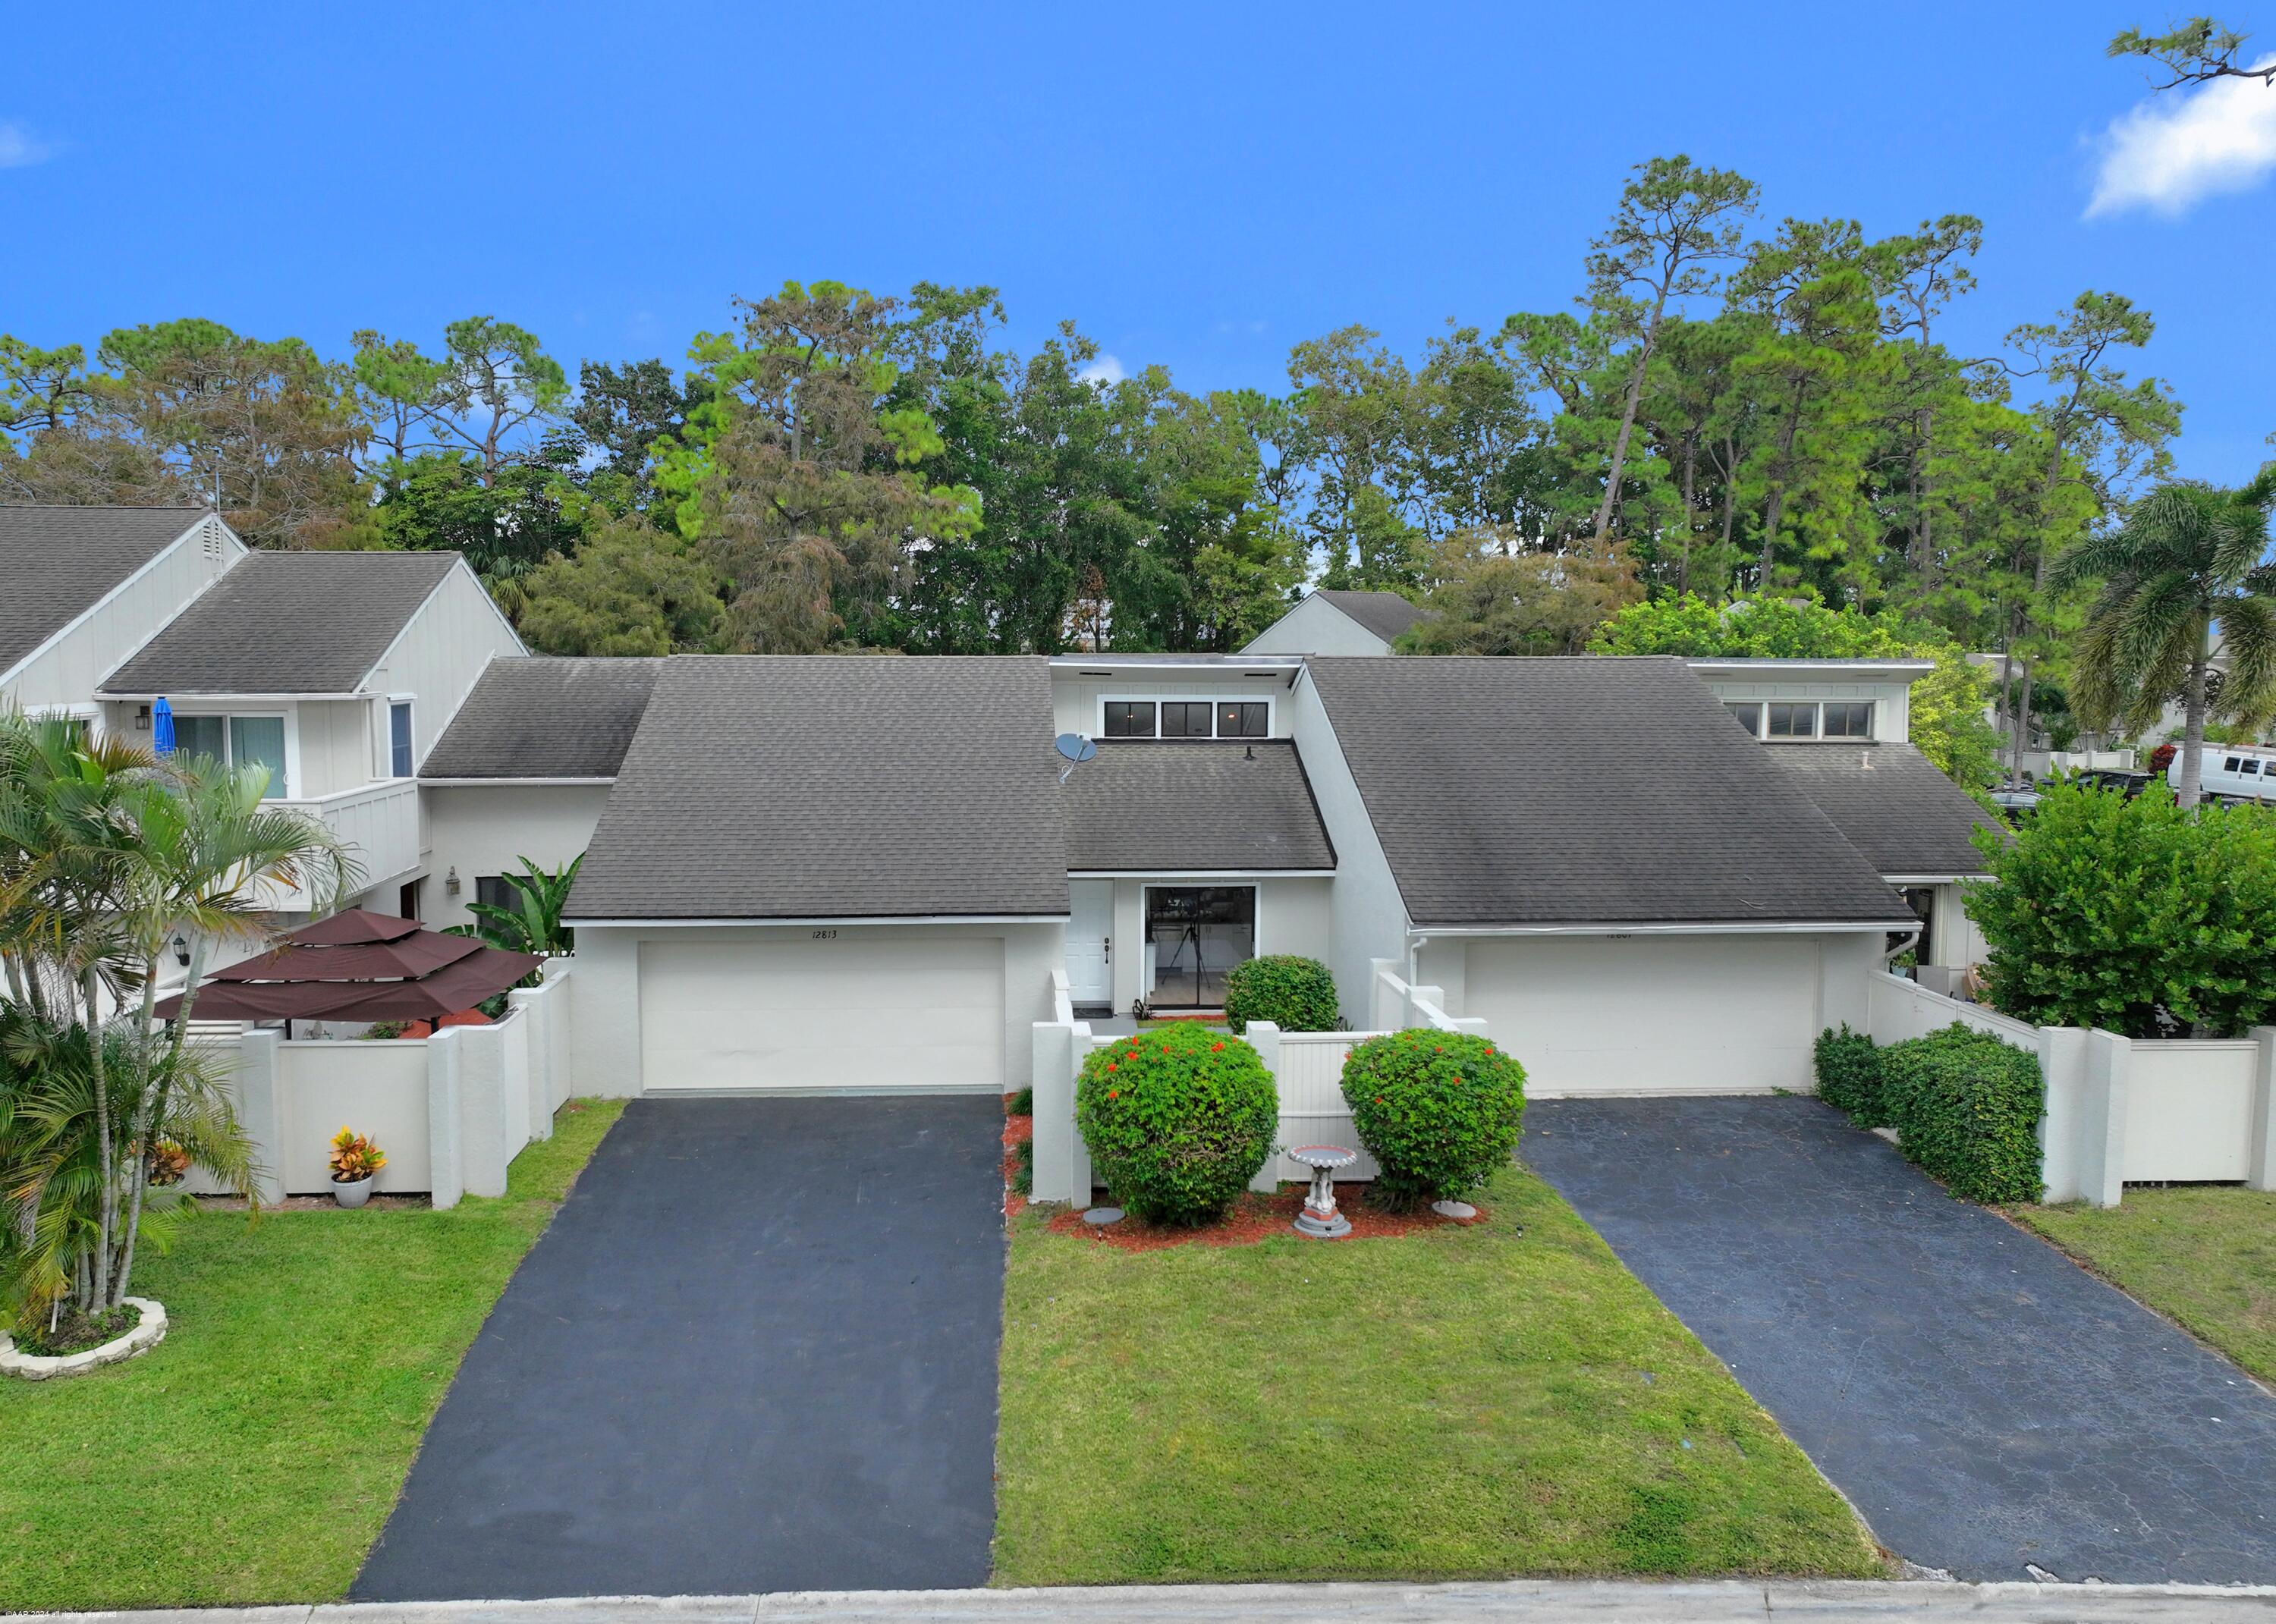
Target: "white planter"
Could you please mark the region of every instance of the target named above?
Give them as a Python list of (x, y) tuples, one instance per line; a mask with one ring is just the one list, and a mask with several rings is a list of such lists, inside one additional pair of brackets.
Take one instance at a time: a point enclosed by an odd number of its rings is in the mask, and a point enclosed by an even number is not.
[(76, 1376), (140, 1355), (163, 1339), (169, 1327), (165, 1310), (157, 1301), (129, 1296), (123, 1302), (141, 1310), (139, 1322), (128, 1333), (96, 1347), (67, 1355), (41, 1356), (19, 1352), (11, 1335), (0, 1330), (0, 1373), (34, 1381)]
[(343, 1208), (360, 1208), (365, 1204), (370, 1194), (375, 1175), (368, 1175), (362, 1179), (355, 1180), (332, 1180), (332, 1188), (337, 1203)]

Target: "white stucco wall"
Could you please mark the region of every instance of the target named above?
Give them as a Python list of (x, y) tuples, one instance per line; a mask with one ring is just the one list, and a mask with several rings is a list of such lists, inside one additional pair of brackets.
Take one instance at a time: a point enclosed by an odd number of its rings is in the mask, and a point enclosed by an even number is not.
[(1300, 677), (1291, 695), (1292, 736), (1303, 760), (1317, 806), (1337, 855), (1338, 869), (1330, 889), (1330, 915), (1323, 957), (1334, 975), (1345, 1021), (1355, 1029), (1364, 1029), (1370, 1013), (1372, 960), (1405, 960), (1407, 913), (1381, 845), (1309, 675)]
[[(718, 943), (811, 941), (812, 926), (606, 926), (583, 925), (578, 929), (578, 946), (568, 989), (572, 994), (575, 1094), (626, 1097), (641, 1094), (640, 944), (648, 940), (685, 942), (694, 937)], [(1053, 1016), (1049, 975), (1063, 960), (1065, 925), (1052, 922), (1000, 925), (839, 925), (839, 937), (924, 937), (970, 940), (975, 952), (998, 952), (1004, 961), (1004, 1089), (1008, 1092), (1028, 1083), (1032, 1067), (1032, 1025)], [(847, 1033), (848, 1043), (859, 1042), (859, 1031)]]
[(1377, 656), (1391, 653), (1391, 645), (1316, 594), (1308, 596), (1247, 645), (1243, 653), (1304, 653), (1327, 655)]
[[(439, 929), (472, 921), (467, 907), (476, 899), (475, 877), (516, 872), (524, 855), (549, 870), (563, 866), (583, 852), (589, 844), (611, 787), (606, 785), (521, 785), (503, 783), (488, 786), (429, 785), (421, 788), (426, 820), (425, 867), (429, 877), (421, 898), (424, 922)], [(456, 897), (447, 894), (444, 880), (455, 868), (461, 887)]]
[(0, 702), (25, 709), (91, 708), (102, 678), (120, 664), (247, 551), (218, 520), (210, 520), (163, 550), (80, 621), (27, 658), (20, 669), (0, 684)]
[(1880, 965), (1878, 933), (1710, 933), (1695, 935), (1551, 936), (1438, 939), (1422, 950), (1425, 979), (1444, 984), (1453, 1013), (1486, 1019), (1490, 1035), (1528, 1069), (1528, 1093), (1542, 1097), (1616, 1094), (1722, 1094), (1813, 1090), (1812, 1044), (1822, 1029), (1845, 1022), (1863, 1028), (1870, 976)]
[(1111, 956), (1113, 1011), (1123, 1014), (1147, 991), (1144, 893), (1149, 885), (1205, 886), (1254, 886), (1257, 892), (1255, 954), (1296, 954), (1326, 960), (1331, 950), (1331, 878), (1326, 876), (1261, 877), (1195, 874), (1117, 877)]

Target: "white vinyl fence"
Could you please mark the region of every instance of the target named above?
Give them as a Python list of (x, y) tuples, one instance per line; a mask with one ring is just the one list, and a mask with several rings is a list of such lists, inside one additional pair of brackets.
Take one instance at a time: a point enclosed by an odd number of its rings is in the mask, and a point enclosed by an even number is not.
[(1869, 1031), (1883, 1044), (1918, 1037), (1960, 1021), (2037, 1055), (2045, 1085), (2045, 1111), (2039, 1131), (2047, 1199), (2115, 1207), (2127, 1182), (2225, 1181), (2276, 1189), (2276, 1028), (2261, 1028), (2242, 1041), (2137, 1040), (2098, 1030), (2036, 1027), (1925, 989), (1897, 975), (1876, 972), (1869, 993)]
[[(1250, 1186), (1269, 1193), (1281, 1181), (1309, 1180), (1310, 1172), (1280, 1154), (1292, 1146), (1331, 1142), (1360, 1152), (1347, 1177), (1371, 1180), (1379, 1170), (1361, 1144), (1341, 1090), (1341, 1070), (1352, 1046), (1378, 1032), (1283, 1032), (1273, 1022), (1252, 1021), (1245, 1036), (1274, 1077), (1280, 1114), (1275, 1150)], [(1090, 1162), (1074, 1120), (1074, 1086), (1089, 1053), (1119, 1040), (1095, 1035), (1089, 1024), (1074, 1019), (1064, 972), (1054, 968), (1051, 975), (1055, 1019), (1034, 1023), (1034, 1199), (1087, 1205), (1093, 1188)], [(1485, 1035), (1483, 1020), (1451, 1018), (1440, 1006), (1443, 995), (1437, 987), (1411, 987), (1396, 975), (1393, 960), (1377, 961), (1371, 1007), (1385, 1031), (1416, 1026)]]
[[(254, 1142), (260, 1197), (271, 1203), (286, 1195), (330, 1194), (329, 1140), (344, 1126), (372, 1137), (388, 1158), (373, 1188), (383, 1194), (429, 1194), (436, 1208), (454, 1206), (463, 1195), (497, 1195), (506, 1192), (506, 1167), (526, 1144), (550, 1135), (554, 1112), (567, 1097), (571, 1066), (566, 983), (573, 960), (549, 959), (541, 987), (511, 991), (505, 1018), (487, 1026), (445, 1027), (424, 1040), (285, 1040), (274, 1029), (256, 1028), (209, 1043), (226, 1065), (239, 1118)], [(213, 1188), (197, 1174), (193, 1189)]]

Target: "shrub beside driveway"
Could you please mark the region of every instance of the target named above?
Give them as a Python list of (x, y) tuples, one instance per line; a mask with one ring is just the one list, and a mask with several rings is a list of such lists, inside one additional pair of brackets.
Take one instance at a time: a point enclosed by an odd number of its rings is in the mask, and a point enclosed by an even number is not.
[(505, 1283), (621, 1109), (621, 1101), (573, 1101), (558, 1116), (554, 1138), (527, 1148), (512, 1163), (506, 1197), (467, 1200), (450, 1212), (413, 1209), (269, 1212), (249, 1226), (239, 1213), (205, 1213), (187, 1223), (173, 1254), (138, 1264), (137, 1286), (167, 1305), (169, 1339), (146, 1357), (86, 1377), (0, 1388), (0, 1612), (320, 1601), (341, 1597), (391, 1509), (428, 1421)]
[(2011, 1213), (2095, 1271), (2217, 1348), (2261, 1380), (2276, 1385), (2276, 1193), (2216, 1187), (2129, 1188), (2121, 1207), (2099, 1210), (2074, 1205), (2012, 1208)]
[(1006, 1585), (1532, 1574), (1882, 1574), (1871, 1538), (1795, 1446), (1550, 1188), (1512, 1167), (1480, 1195), (1491, 1221), (1385, 1240), (1180, 1247), (1136, 1253), (1046, 1231), (1034, 1211), (1015, 1220), (1007, 1282), (1002, 1377), (996, 1582)]

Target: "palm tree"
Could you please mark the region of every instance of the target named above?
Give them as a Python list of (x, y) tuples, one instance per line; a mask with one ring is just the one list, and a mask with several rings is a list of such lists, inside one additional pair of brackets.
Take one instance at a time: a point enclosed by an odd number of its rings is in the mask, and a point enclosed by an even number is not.
[[(10, 1087), (10, 1200), (33, 1233), (41, 1218), (22, 1203), (56, 1200), (88, 1220), (84, 1226), (58, 1218), (53, 1235), (84, 1247), (85, 1267), (49, 1272), (91, 1312), (115, 1306), (127, 1291), (148, 1187), (150, 1150), (164, 1136), (198, 1155), (193, 1141), (226, 1147), (226, 1136), (204, 1132), (201, 1062), (183, 1044), (209, 942), (260, 943), (274, 932), (267, 887), (296, 886), (300, 905), (328, 913), (351, 882), (355, 869), (321, 820), (262, 801), (266, 772), (167, 761), (60, 722), (0, 716), (0, 958), (6, 961), (9, 999), (31, 1023), (15, 1028), (22, 1054), (78, 1055), (85, 1064), (83, 1087), (61, 1087), (72, 1070), (17, 1069)], [(183, 1006), (169, 1036), (155, 1037), (151, 1020), (162, 955), (178, 933), (193, 943)], [(64, 1161), (24, 1160), (33, 1142), (76, 1147)], [(44, 1114), (26, 1115), (27, 1076), (43, 1078)], [(89, 1134), (67, 1132), (62, 1119), (83, 1111)], [(82, 1191), (68, 1169), (97, 1169)], [(140, 998), (140, 1021), (121, 1017)], [(175, 1097), (187, 1078), (194, 1097)]]
[[(2256, 727), (2276, 710), (2276, 565), (2267, 563), (2270, 515), (2276, 507), (2276, 462), (2270, 462), (2249, 485), (2234, 490), (2191, 481), (2165, 484), (2131, 506), (2120, 528), (2082, 543), (2061, 556), (2052, 575), (2057, 588), (2103, 581), (2076, 647), (2071, 697), (2074, 711), (2092, 728), (2105, 727), (2115, 717), (2131, 732), (2151, 725), (2168, 698), (2181, 696), (2186, 715), (2178, 804), (2193, 808), (2201, 798), (2201, 756), (2209, 710)], [(2218, 625), (2231, 663), (2215, 699), (2208, 696), (2212, 639)]]
[[(135, 1143), (151, 1145), (168, 1116), (171, 1080), (184, 1072), (183, 1047), (211, 943), (266, 945), (277, 933), (262, 892), (270, 886), (292, 888), (299, 904), (318, 916), (332, 912), (360, 875), (330, 826), (308, 814), (263, 801), (269, 775), (265, 767), (233, 769), (203, 759), (170, 763), (167, 771), (140, 785), (131, 803), (135, 858), (125, 920), (142, 993), (140, 1030), (149, 1029), (162, 957), (175, 935), (186, 937), (191, 950), (181, 1003), (166, 1047), (152, 1055), (141, 1097), (146, 1115), (133, 1124)], [(115, 1294), (124, 1296), (130, 1279), (150, 1165), (147, 1152), (132, 1163)]]

